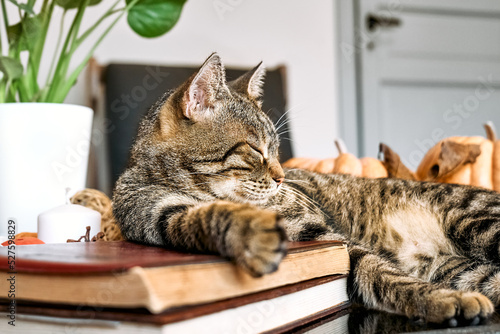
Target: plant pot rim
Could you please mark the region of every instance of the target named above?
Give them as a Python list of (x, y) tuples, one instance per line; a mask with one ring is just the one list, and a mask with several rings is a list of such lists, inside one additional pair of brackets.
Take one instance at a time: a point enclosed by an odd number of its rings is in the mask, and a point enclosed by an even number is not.
[(79, 104), (67, 103), (44, 102), (2, 102), (0, 105), (20, 105), (18, 104), (27, 105), (40, 105), (40, 104), (45, 105), (49, 105), (68, 106), (74, 106), (81, 107), (90, 108), (90, 107), (83, 105)]
[[(53, 110), (59, 112), (64, 109), (70, 109), (73, 111), (80, 110), (88, 112), (94, 112), (92, 108), (84, 105), (63, 103), (58, 103), (36, 102), (11, 102), (7, 103), (0, 103), (0, 111), (5, 111), (22, 112), (22, 110), (34, 110), (30, 107), (40, 107), (46, 110), (40, 110), (40, 112), (49, 111)], [(6, 108), (2, 108), (3, 105)]]

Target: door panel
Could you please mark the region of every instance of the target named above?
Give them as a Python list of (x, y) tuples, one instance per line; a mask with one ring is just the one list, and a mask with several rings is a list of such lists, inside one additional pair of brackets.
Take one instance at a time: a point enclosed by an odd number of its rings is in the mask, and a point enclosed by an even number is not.
[(402, 22), (400, 28), (389, 29), (385, 32), (380, 34), (377, 40), (377, 47), (387, 47), (387, 57), (447, 60), (482, 60), (496, 61), (500, 60), (500, 21), (498, 17), (480, 16), (471, 17), (462, 15), (442, 14), (436, 14), (425, 12), (414, 12), (406, 13), (402, 12), (397, 16)]
[[(424, 152), (434, 143), (445, 137), (459, 135), (484, 135), (482, 124), (491, 119), (500, 128), (500, 1), (479, 0), (475, 1), (398, 1), (397, 7), (388, 0), (358, 0), (358, 14), (363, 43), (360, 48), (360, 104), (359, 139), (361, 155), (376, 156), (379, 142), (383, 142), (392, 147), (411, 168), (415, 168)], [(370, 31), (366, 24), (367, 15), (396, 19), (400, 24), (385, 27), (383, 23)]]
[[(400, 152), (404, 165), (416, 167), (426, 152), (440, 140), (447, 136), (459, 133), (463, 135), (485, 135), (483, 128), (484, 120), (497, 119), (500, 106), (500, 90), (486, 87), (482, 85), (457, 87), (439, 86), (428, 85), (417, 87), (413, 85), (384, 85), (381, 91), (381, 119), (379, 133), (383, 134), (381, 140)], [(400, 138), (408, 138), (403, 143)], [(422, 126), (413, 126), (418, 124)]]

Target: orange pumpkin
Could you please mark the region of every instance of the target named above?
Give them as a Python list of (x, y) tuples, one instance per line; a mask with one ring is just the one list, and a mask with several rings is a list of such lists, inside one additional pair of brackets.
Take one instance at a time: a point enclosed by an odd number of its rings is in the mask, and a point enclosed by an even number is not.
[(37, 238), (37, 233), (35, 232), (21, 232), (15, 235), (16, 240), (18, 238), (32, 237)]
[[(40, 244), (45, 244), (43, 241), (37, 238), (33, 237), (20, 237), (22, 238), (15, 237), (14, 241), (15, 243), (15, 245), (21, 245)], [(4, 242), (0, 245), (5, 246), (9, 246), (9, 240)]]
[(350, 174), (356, 176), (362, 176), (363, 172), (363, 167), (361, 161), (356, 157), (352, 154), (348, 152), (346, 147), (343, 141), (338, 139), (334, 141), (339, 154), (335, 160), (333, 168), (329, 173), (342, 174)]
[(492, 122), (486, 122), (485, 127), (487, 134), (487, 138), (492, 141), (493, 145), (492, 162), (492, 177), (493, 189), (500, 192), (500, 140), (497, 139), (495, 128)]
[(288, 160), (282, 164), (283, 167), (290, 168), (298, 168), (302, 169), (313, 170), (320, 161), (320, 159), (309, 158), (299, 157), (295, 157)]
[(479, 136), (467, 137), (450, 137), (442, 140), (429, 150), (425, 155), (414, 173), (401, 163), (399, 156), (386, 145), (381, 143), (381, 151), (384, 155), (384, 164), (389, 172), (389, 176), (416, 180), (471, 185), (500, 191), (500, 143), (496, 138), (495, 130), (493, 124), (489, 122), (485, 126), (488, 139)]
[(348, 153), (344, 143), (339, 139), (335, 140), (335, 145), (339, 153), (336, 158), (327, 158), (322, 160), (314, 158), (293, 158), (283, 163), (283, 167), (290, 168), (299, 168), (322, 173), (349, 174), (356, 176), (368, 177), (372, 178), (387, 177), (388, 175), (387, 171), (382, 162), (374, 158), (367, 157), (359, 159), (352, 154)]
[(370, 157), (364, 157), (360, 159), (360, 161), (362, 165), (362, 171), (363, 169), (362, 175), (363, 177), (374, 178), (379, 178), (388, 177), (388, 172), (387, 170), (380, 160)]

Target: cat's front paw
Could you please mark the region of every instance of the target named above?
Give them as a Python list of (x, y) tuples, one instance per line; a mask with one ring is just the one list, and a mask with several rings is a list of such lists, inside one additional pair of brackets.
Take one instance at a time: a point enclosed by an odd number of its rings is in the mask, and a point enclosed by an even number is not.
[(481, 294), (476, 292), (466, 292), (444, 289), (431, 291), (426, 301), (426, 320), (435, 323), (441, 323), (451, 327), (455, 327), (459, 324), (468, 324), (477, 325), (483, 319), (485, 319), (492, 315), (495, 309), (492, 303), (488, 298)]
[(278, 214), (265, 210), (255, 209), (250, 211), (244, 210), (238, 214), (238, 218), (239, 222), (234, 223), (229, 234), (227, 242), (232, 243), (232, 256), (237, 265), (242, 267), (249, 272), (252, 276), (257, 277), (276, 271), (281, 261), (286, 254), (286, 248), (287, 238), (284, 226), (284, 221)]

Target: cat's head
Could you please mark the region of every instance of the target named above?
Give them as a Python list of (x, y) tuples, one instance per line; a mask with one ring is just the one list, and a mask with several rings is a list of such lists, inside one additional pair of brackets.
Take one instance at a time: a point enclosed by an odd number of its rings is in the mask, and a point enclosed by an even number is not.
[(158, 139), (168, 147), (168, 154), (178, 162), (179, 173), (184, 173), (194, 180), (196, 185), (203, 188), (219, 198), (243, 202), (255, 203), (264, 202), (277, 193), (284, 179), (284, 174), (278, 160), (279, 137), (273, 124), (269, 118), (261, 109), (262, 89), (265, 70), (262, 64), (233, 81), (226, 82), (225, 71), (218, 55), (214, 53), (205, 62), (198, 71), (171, 95), (160, 111), (159, 120)]

